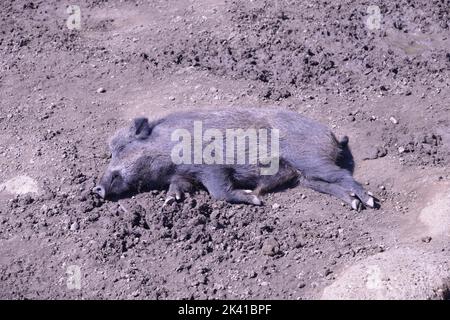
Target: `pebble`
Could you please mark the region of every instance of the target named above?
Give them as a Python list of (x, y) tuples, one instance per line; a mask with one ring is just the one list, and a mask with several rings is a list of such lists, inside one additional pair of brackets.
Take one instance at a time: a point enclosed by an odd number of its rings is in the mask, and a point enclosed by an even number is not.
[(266, 239), (262, 247), (262, 252), (264, 255), (273, 256), (274, 256), (280, 252), (280, 246), (276, 239), (272, 237), (267, 239)]
[(79, 229), (79, 226), (77, 222), (75, 222), (71, 224), (70, 229), (71, 231), (75, 231)]
[(134, 297), (135, 297), (139, 296), (140, 292), (137, 290), (133, 292), (130, 294)]
[(272, 209), (277, 210), (280, 208), (280, 204), (276, 203), (275, 202), (272, 206)]
[(396, 118), (392, 117), (391, 116), (389, 120), (394, 124), (398, 124), (398, 120)]
[(405, 152), (407, 150), (403, 147), (399, 147), (398, 150), (398, 151), (400, 154)]
[(101, 87), (97, 89), (97, 93), (105, 93), (106, 91), (106, 89)]
[(432, 238), (433, 237), (427, 236), (423, 237), (422, 237), (421, 241), (427, 243), (431, 242)]
[(329, 269), (327, 268), (322, 272), (322, 276), (325, 277), (326, 277), (332, 273), (333, 272)]
[(300, 249), (298, 248), (302, 248), (305, 244), (304, 242), (299, 240), (299, 242), (298, 240), (295, 244), (295, 248)]
[(171, 101), (174, 101), (175, 99), (175, 97), (174, 96), (170, 96), (167, 98)]

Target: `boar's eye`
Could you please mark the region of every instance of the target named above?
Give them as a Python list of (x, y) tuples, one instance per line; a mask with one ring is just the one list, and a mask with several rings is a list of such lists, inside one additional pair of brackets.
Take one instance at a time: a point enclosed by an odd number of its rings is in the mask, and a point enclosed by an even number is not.
[(118, 153), (122, 152), (125, 148), (125, 146), (123, 145), (119, 145), (118, 147), (117, 145), (116, 152)]

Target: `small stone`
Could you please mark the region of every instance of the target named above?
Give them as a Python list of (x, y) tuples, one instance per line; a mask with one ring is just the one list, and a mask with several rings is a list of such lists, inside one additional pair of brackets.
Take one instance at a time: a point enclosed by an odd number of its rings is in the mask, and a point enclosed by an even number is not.
[(330, 269), (326, 268), (322, 273), (323, 276), (326, 277), (332, 273), (332, 271)]
[(308, 197), (306, 195), (302, 194), (301, 197), (302, 199), (306, 199)]
[(380, 188), (378, 189), (385, 190), (385, 186), (383, 185), (382, 185), (378, 187)]
[(299, 249), (300, 248), (301, 248), (305, 245), (303, 241), (297, 241), (295, 244), (295, 248)]
[(395, 118), (391, 116), (389, 120), (394, 124), (398, 124), (398, 120)]
[(401, 154), (405, 152), (407, 150), (403, 147), (399, 147), (398, 150), (399, 153)]
[(106, 91), (106, 89), (102, 87), (101, 87), (97, 89), (97, 93), (105, 93)]
[(422, 237), (421, 241), (427, 243), (431, 242), (432, 238), (433, 237), (427, 236), (423, 237)]
[(71, 231), (75, 231), (79, 229), (79, 224), (76, 222), (75, 222), (71, 224), (70, 229)]
[(276, 203), (275, 202), (272, 206), (272, 209), (277, 210), (280, 208), (280, 204)]
[(174, 101), (175, 99), (175, 97), (174, 96), (170, 96), (167, 98), (171, 101)]
[(133, 294), (130, 294), (134, 297), (135, 297), (139, 296), (140, 292), (137, 290), (131, 293)]
[(273, 256), (274, 256), (280, 252), (280, 246), (276, 239), (272, 237), (267, 239), (266, 239), (262, 247), (262, 252), (264, 255)]
[(262, 281), (260, 285), (263, 286), (267, 286), (270, 284), (266, 281), (263, 281), (263, 283)]
[(96, 221), (100, 218), (100, 214), (96, 212), (92, 213), (88, 216), (87, 220), (88, 219), (90, 222), (94, 222)]

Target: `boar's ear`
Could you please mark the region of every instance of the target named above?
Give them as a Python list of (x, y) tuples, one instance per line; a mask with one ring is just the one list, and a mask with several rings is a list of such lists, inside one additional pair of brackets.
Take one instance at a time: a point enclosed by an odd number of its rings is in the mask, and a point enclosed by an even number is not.
[(130, 129), (132, 134), (137, 138), (140, 139), (144, 139), (150, 135), (151, 131), (152, 128), (150, 126), (147, 118), (135, 118)]

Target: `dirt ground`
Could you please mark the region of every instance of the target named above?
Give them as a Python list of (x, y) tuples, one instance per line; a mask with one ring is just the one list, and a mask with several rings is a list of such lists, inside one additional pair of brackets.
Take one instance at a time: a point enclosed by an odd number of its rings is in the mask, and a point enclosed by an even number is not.
[[(353, 1), (237, 0), (97, 0), (91, 1), (19, 0), (0, 1), (0, 298), (7, 299), (341, 299), (450, 299), (450, 33), (449, 28), (450, 0)], [(109, 161), (107, 139), (135, 116), (153, 116), (186, 108), (220, 107), (236, 108), (271, 106), (296, 111), (330, 126), (337, 136), (348, 135), (356, 164), (355, 177), (380, 199), (381, 208), (354, 212), (335, 198), (306, 189), (294, 188), (265, 196), (263, 208), (212, 201), (206, 192), (197, 192), (184, 201), (162, 208), (165, 192), (154, 191), (116, 202), (100, 200), (90, 192)], [(77, 5), (81, 8), (81, 29), (68, 30), (66, 6)], [(379, 28), (370, 27), (368, 6), (378, 5), (380, 10)]]

